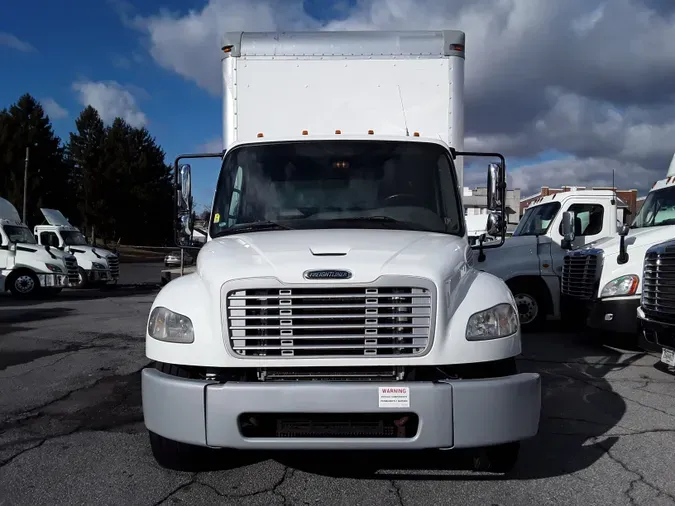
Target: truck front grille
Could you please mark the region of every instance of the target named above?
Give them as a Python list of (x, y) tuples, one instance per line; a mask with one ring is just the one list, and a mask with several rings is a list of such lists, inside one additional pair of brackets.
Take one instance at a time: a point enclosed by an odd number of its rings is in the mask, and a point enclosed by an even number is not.
[(593, 298), (595, 293), (596, 277), (598, 272), (599, 260), (599, 255), (595, 254), (590, 254), (586, 255), (566, 255), (564, 258), (561, 281), (561, 291), (564, 295), (587, 300)]
[(287, 289), (267, 288), (229, 291), (226, 298), (226, 314), (230, 346), (235, 353), (243, 358), (270, 357), (354, 357), (411, 356), (423, 354), (429, 346), (432, 326), (432, 294), (430, 289), (419, 287), (308, 287)]
[(643, 273), (642, 292), (642, 299), (641, 304), (644, 311), (648, 314), (661, 317), (670, 320), (675, 320), (675, 251), (669, 251), (665, 250), (660, 252), (648, 252), (645, 257)]
[(64, 260), (67, 272), (68, 282), (72, 285), (77, 285), (79, 282), (79, 275), (78, 264), (75, 256), (65, 256)]
[(111, 272), (111, 276), (114, 278), (118, 278), (119, 276), (119, 257), (115, 255), (112, 255), (107, 257), (108, 264)]

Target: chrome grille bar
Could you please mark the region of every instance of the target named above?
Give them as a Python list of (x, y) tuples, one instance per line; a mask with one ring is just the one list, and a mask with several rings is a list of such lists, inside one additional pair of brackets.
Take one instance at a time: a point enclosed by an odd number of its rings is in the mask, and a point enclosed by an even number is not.
[(642, 297), (641, 304), (645, 312), (671, 319), (675, 319), (675, 251), (671, 252), (660, 248), (650, 248), (645, 257), (643, 272)]
[(561, 280), (561, 293), (573, 297), (581, 299), (592, 299), (595, 294), (595, 285), (597, 278), (599, 263), (599, 255), (595, 254), (578, 254), (574, 255), (566, 255), (564, 259)]
[(428, 288), (420, 287), (382, 286), (378, 287), (350, 287), (257, 288), (228, 291), (225, 302), (226, 318), (230, 346), (234, 353), (244, 358), (269, 357), (318, 357), (371, 356), (376, 357), (401, 355), (414, 356), (425, 352), (430, 342), (432, 323), (432, 291)]
[(79, 282), (79, 272), (77, 260), (74, 256), (65, 256), (64, 261), (67, 271), (68, 283), (72, 285), (77, 285)]

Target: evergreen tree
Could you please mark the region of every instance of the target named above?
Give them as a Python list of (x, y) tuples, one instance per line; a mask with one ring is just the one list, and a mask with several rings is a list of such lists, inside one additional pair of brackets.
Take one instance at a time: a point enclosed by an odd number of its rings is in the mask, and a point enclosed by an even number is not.
[(80, 114), (75, 123), (77, 132), (70, 134), (70, 141), (66, 148), (68, 159), (72, 167), (73, 183), (77, 195), (79, 215), (84, 229), (90, 234), (93, 228), (97, 230), (110, 210), (107, 206), (109, 202), (104, 198), (105, 194), (106, 182), (101, 176), (105, 135), (105, 127), (97, 110), (88, 105)]
[(42, 223), (41, 207), (56, 208), (61, 210), (66, 216), (73, 215), (74, 203), (69, 166), (66, 162), (60, 140), (54, 133), (49, 118), (40, 104), (30, 94), (25, 94), (7, 110), (0, 111), (0, 192), (21, 211), (23, 204), (24, 163), (26, 148), (30, 149), (29, 158), (26, 212), (28, 225)]

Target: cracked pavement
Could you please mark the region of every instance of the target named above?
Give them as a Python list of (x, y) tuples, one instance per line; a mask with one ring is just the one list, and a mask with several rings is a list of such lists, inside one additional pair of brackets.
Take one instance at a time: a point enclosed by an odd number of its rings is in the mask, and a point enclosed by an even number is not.
[(539, 436), (523, 444), (518, 468), (510, 477), (470, 471), (471, 454), (445, 452), (393, 453), (222, 453), (217, 471), (185, 473), (164, 470), (153, 461), (142, 419), (139, 371), (149, 362), (143, 355), (144, 324), (156, 287), (136, 287), (104, 292), (64, 292), (55, 300), (18, 303), (7, 297), (0, 298), (0, 506), (46, 504), (149, 505), (212, 504), (245, 505), (493, 505), (570, 504), (657, 505), (675, 504), (675, 467), (671, 465), (675, 436), (675, 376), (656, 366), (656, 356), (618, 351), (600, 346), (581, 334), (542, 333), (525, 335), (521, 369), (543, 374), (543, 410)]

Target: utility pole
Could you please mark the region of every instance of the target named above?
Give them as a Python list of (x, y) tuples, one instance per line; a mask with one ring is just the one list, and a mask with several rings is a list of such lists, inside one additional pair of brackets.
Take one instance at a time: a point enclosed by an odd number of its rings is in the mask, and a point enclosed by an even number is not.
[(28, 173), (29, 158), (30, 146), (26, 147), (25, 159), (24, 174), (23, 197), (23, 223), (26, 224), (26, 213), (27, 195)]

